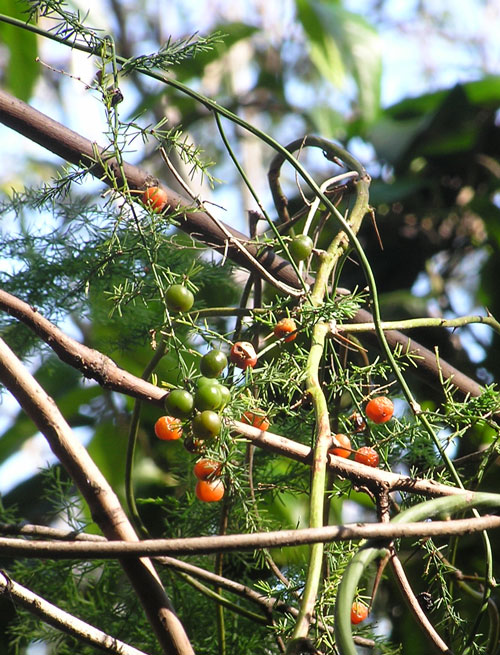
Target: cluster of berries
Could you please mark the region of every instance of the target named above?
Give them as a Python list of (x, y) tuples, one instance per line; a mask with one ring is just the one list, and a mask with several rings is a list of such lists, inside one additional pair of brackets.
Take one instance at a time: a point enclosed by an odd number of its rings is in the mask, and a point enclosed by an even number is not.
[[(347, 458), (354, 452), (354, 458), (356, 462), (373, 467), (377, 467), (379, 463), (379, 455), (372, 447), (364, 446), (355, 451), (351, 447), (351, 443), (349, 437), (344, 434), (337, 434), (333, 436), (334, 447), (329, 450), (330, 454), (340, 457)], [(365, 407), (365, 411), (367, 418), (377, 424), (382, 424), (387, 422), (392, 418), (394, 411), (394, 405), (390, 398), (383, 396), (379, 396), (370, 400)], [(353, 420), (355, 424), (355, 431), (361, 431), (364, 427), (364, 419), (358, 415), (353, 415)]]

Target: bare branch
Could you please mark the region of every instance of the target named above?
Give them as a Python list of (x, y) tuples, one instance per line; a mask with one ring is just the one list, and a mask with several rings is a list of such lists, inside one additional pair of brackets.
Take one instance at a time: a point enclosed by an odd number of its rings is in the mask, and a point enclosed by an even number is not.
[[(166, 395), (163, 390), (119, 368), (112, 360), (101, 353), (78, 342), (65, 334), (28, 304), (0, 289), (0, 307), (23, 322), (40, 336), (62, 360), (81, 371), (87, 377), (95, 379), (103, 386), (161, 406)], [(416, 479), (364, 466), (352, 461), (331, 456), (330, 468), (339, 475), (349, 479), (355, 484), (362, 486), (384, 485), (391, 491), (404, 490), (431, 496), (446, 495), (463, 492), (457, 489), (428, 480)], [(246, 424), (235, 422), (234, 427), (257, 446), (305, 463), (310, 463), (310, 448), (281, 436), (261, 431)]]
[(418, 623), (438, 652), (451, 655), (451, 651), (436, 631), (424, 612), (421, 607), (406, 576), (404, 569), (397, 555), (393, 552), (390, 560), (397, 581), (406, 600)]
[[(116, 183), (120, 188), (123, 183), (121, 171), (117, 161), (102, 148), (6, 92), (0, 89), (0, 121), (11, 128), (71, 163), (90, 167), (90, 173), (112, 187)], [(253, 262), (234, 245), (243, 243), (248, 252), (273, 276), (289, 286), (300, 288), (296, 275), (291, 265), (280, 257), (276, 256), (271, 248), (259, 246), (250, 242), (247, 236), (224, 223), (224, 231), (204, 212), (193, 207), (193, 201), (178, 194), (162, 184), (162, 188), (167, 194), (170, 211), (183, 210), (182, 217), (176, 216), (179, 221), (179, 228), (196, 239), (200, 239), (222, 253), (227, 252), (227, 256), (233, 261), (246, 268), (251, 268)], [(123, 169), (130, 189), (144, 189), (154, 181), (148, 172), (124, 162)], [(106, 165), (96, 161), (96, 151)], [(232, 235), (230, 240), (226, 234)]]
[(56, 559), (112, 559), (118, 557), (125, 558), (141, 556), (153, 557), (170, 554), (193, 555), (301, 545), (324, 542), (370, 539), (389, 540), (400, 538), (447, 537), (453, 535), (470, 534), (486, 530), (500, 528), (500, 516), (486, 515), (465, 519), (425, 522), (401, 523), (361, 523), (292, 530), (284, 530), (250, 534), (240, 534), (199, 537), (145, 540), (138, 542), (111, 541), (105, 542), (86, 542), (82, 540), (56, 542), (39, 540), (32, 541), (12, 538), (0, 538), (0, 556), (5, 557), (22, 557)]
[[(417, 493), (430, 497), (453, 495), (467, 493), (463, 489), (438, 483), (430, 479), (413, 478), (384, 470), (367, 466), (351, 460), (329, 454), (328, 466), (332, 472), (345, 479), (349, 479), (354, 485), (371, 489), (377, 493), (382, 486), (387, 492), (402, 491)], [(232, 424), (237, 432), (243, 435), (255, 445), (275, 453), (311, 466), (312, 460), (312, 452), (310, 447), (274, 433), (261, 431), (257, 428), (235, 420)]]
[(41, 316), (37, 309), (12, 295), (0, 289), (0, 308), (6, 311), (24, 323), (52, 348), (61, 360), (80, 371), (85, 377), (96, 380), (102, 387), (121, 392), (144, 401), (162, 405), (166, 392), (144, 380), (131, 374), (117, 366), (114, 361), (99, 351), (90, 348), (80, 343), (68, 336), (48, 320)]
[(104, 651), (118, 655), (147, 655), (147, 654), (107, 634), (64, 611), (28, 589), (14, 581), (3, 572), (0, 572), (0, 594), (6, 594), (12, 600), (57, 629), (75, 637), (80, 640)]
[[(87, 139), (0, 89), (0, 121), (35, 142), (72, 163), (91, 167), (89, 172), (110, 185), (115, 181), (119, 186), (123, 182), (120, 169), (115, 159), (108, 158), (105, 152)], [(179, 228), (214, 248), (245, 268), (251, 268), (251, 261), (233, 244), (243, 243), (247, 251), (275, 278), (285, 284), (300, 289), (301, 284), (290, 263), (278, 256), (269, 248), (260, 247), (248, 241), (248, 237), (225, 224), (223, 230), (202, 211), (193, 211), (192, 201), (163, 186), (169, 198), (169, 205), (173, 210), (184, 209)], [(454, 386), (464, 395), (479, 396), (483, 391), (479, 384), (441, 359), (438, 367), (434, 353), (395, 329), (384, 334), (392, 350), (397, 347), (419, 357), (419, 368), (414, 372), (432, 386), (439, 386), (440, 375), (439, 366), (445, 380), (451, 380)], [(130, 189), (143, 189), (153, 181), (146, 171), (126, 163), (123, 168)], [(373, 323), (373, 317), (367, 310), (360, 310), (352, 319), (352, 323)], [(379, 346), (375, 333), (363, 333), (363, 339), (378, 350)], [(95, 161), (96, 148), (107, 166)], [(233, 236), (228, 240), (227, 233)], [(308, 285), (313, 281), (306, 279)]]

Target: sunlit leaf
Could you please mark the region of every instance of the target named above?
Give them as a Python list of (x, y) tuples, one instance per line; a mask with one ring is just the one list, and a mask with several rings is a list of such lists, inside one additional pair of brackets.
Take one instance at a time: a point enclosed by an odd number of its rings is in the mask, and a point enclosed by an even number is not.
[(311, 58), (321, 75), (337, 86), (343, 85), (346, 71), (351, 74), (357, 86), (360, 115), (366, 123), (372, 122), (377, 116), (380, 105), (381, 52), (380, 40), (375, 30), (360, 16), (347, 11), (337, 3), (320, 0), (297, 0), (297, 12), (309, 42)]
[[(4, 75), (4, 83), (7, 90), (20, 99), (27, 101), (31, 96), (39, 71), (39, 66), (36, 62), (37, 46), (36, 35), (26, 30), (21, 30), (8, 24), (0, 22), (0, 43), (6, 44), (8, 51), (8, 62)], [(22, 2), (15, 0), (3, 0), (2, 11), (11, 17), (26, 20)]]

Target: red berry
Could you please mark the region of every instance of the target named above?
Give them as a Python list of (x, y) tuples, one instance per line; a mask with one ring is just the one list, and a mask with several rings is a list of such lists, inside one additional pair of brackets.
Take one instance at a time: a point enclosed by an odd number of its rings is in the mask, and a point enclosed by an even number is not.
[(379, 463), (379, 455), (374, 449), (370, 447), (365, 446), (358, 449), (355, 454), (354, 458), (356, 462), (364, 464), (371, 467), (377, 467)]
[(278, 338), (284, 338), (284, 342), (290, 342), (296, 339), (297, 333), (297, 328), (296, 324), (294, 320), (290, 318), (283, 318), (276, 324), (273, 331), (275, 336)]
[(270, 427), (270, 423), (265, 416), (254, 412), (249, 410), (244, 413), (241, 419), (241, 421), (259, 429), (265, 432)]
[(365, 620), (369, 614), (369, 610), (367, 606), (360, 602), (355, 601), (357, 602), (353, 602), (351, 610), (351, 624), (357, 624)]
[(156, 422), (154, 428), (156, 436), (162, 440), (176, 440), (182, 438), (182, 429), (180, 420), (172, 416), (161, 416)]
[(221, 464), (213, 460), (207, 459), (200, 459), (195, 465), (193, 471), (194, 475), (200, 480), (207, 480), (207, 479), (219, 476), (221, 472)]
[(156, 186), (149, 187), (143, 194), (142, 199), (143, 203), (154, 212), (158, 213), (162, 211), (168, 203), (168, 196), (166, 192), (162, 189)]
[(248, 342), (236, 342), (232, 347), (230, 353), (230, 361), (238, 367), (244, 370), (255, 367), (257, 363), (257, 356), (254, 348), (252, 344)]
[(195, 492), (198, 499), (204, 502), (216, 502), (222, 499), (225, 491), (223, 483), (221, 479), (210, 480), (199, 480), (196, 485)]
[(388, 422), (392, 418), (394, 411), (394, 405), (390, 398), (383, 396), (372, 398), (366, 405), (365, 410), (367, 417), (375, 423), (380, 424)]
[(351, 444), (349, 439), (346, 435), (342, 434), (336, 434), (333, 438), (334, 443), (339, 445), (337, 445), (328, 451), (328, 452), (339, 457), (348, 458), (351, 453)]

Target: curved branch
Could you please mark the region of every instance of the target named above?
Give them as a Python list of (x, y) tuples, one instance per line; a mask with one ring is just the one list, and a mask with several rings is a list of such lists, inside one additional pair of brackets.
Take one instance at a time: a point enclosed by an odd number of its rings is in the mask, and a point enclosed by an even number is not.
[[(395, 330), (384, 331), (386, 339), (392, 350), (398, 349), (402, 352), (418, 359), (418, 366), (413, 373), (432, 387), (441, 389), (440, 376), (445, 381), (450, 381), (460, 394), (464, 396), (469, 395), (475, 397), (480, 396), (483, 392), (483, 388), (477, 382), (454, 367), (440, 357), (438, 365), (435, 353), (399, 331)], [(373, 323), (373, 316), (366, 310), (360, 309), (351, 320), (354, 323)], [(378, 349), (378, 340), (375, 332), (364, 332), (362, 338), (363, 342), (367, 342), (372, 346)]]
[[(420, 494), (432, 497), (457, 495), (467, 493), (467, 491), (458, 487), (450, 486), (438, 483), (431, 479), (414, 478), (384, 470), (367, 466), (354, 461), (329, 454), (328, 468), (335, 474), (344, 479), (348, 479), (353, 485), (370, 489), (378, 493), (382, 487), (386, 492), (403, 491)], [(274, 453), (308, 465), (312, 464), (312, 451), (310, 447), (274, 433), (262, 431), (252, 426), (234, 420), (232, 425), (236, 431), (243, 435), (255, 445)]]
[[(82, 372), (85, 376), (96, 380), (104, 387), (162, 406), (166, 393), (161, 389), (121, 369), (109, 358), (98, 351), (88, 348), (65, 334), (29, 305), (4, 291), (0, 290), (0, 307), (23, 322), (37, 333), (53, 350), (64, 361)], [(456, 488), (436, 483), (431, 480), (416, 479), (401, 475), (364, 466), (353, 461), (330, 456), (329, 467), (336, 474), (349, 479), (353, 484), (378, 489), (381, 484), (390, 491), (404, 490), (429, 496), (446, 495), (463, 492)], [(265, 432), (243, 423), (234, 422), (235, 429), (256, 445), (267, 450), (310, 465), (311, 461), (311, 448), (276, 434)]]
[[(6, 92), (0, 89), (0, 121), (29, 139), (71, 163), (89, 168), (89, 173), (111, 186), (117, 185), (121, 187), (124, 182), (119, 164), (114, 158), (110, 158), (105, 149), (66, 127)], [(292, 266), (287, 262), (274, 254), (271, 248), (264, 248), (249, 241), (246, 235), (225, 224), (223, 229), (218, 225), (204, 212), (193, 206), (193, 201), (164, 186), (160, 185), (167, 195), (170, 211), (182, 210), (182, 215), (175, 215), (180, 229), (197, 239), (201, 240), (243, 267), (252, 269), (252, 261), (233, 243), (242, 242), (249, 253), (277, 279), (295, 288), (301, 288)], [(122, 168), (130, 189), (144, 189), (156, 181), (147, 172), (140, 168), (124, 162)]]
[(12, 315), (25, 324), (47, 343), (61, 360), (80, 371), (87, 378), (94, 379), (103, 387), (158, 405), (162, 405), (166, 392), (146, 381), (118, 367), (113, 360), (97, 350), (90, 348), (70, 337), (45, 318), (31, 305), (0, 289), (0, 308)]
[(395, 577), (407, 604), (424, 633), (438, 652), (451, 655), (451, 651), (447, 645), (437, 632), (420, 605), (407, 578), (406, 574), (399, 558), (394, 550), (392, 550), (390, 560)]
[[(250, 587), (187, 562), (168, 556), (154, 556), (154, 561), (162, 565), (182, 571), (224, 589), (253, 603), (262, 609), (268, 615), (275, 611), (297, 616), (298, 610), (294, 607), (277, 598), (270, 597)], [(27, 524), (22, 525), (10, 524), (0, 524), (0, 534), (9, 534), (29, 536), (44, 536), (63, 541), (74, 540), (80, 542), (92, 542), (107, 543), (106, 538), (98, 535), (71, 531), (39, 525)], [(354, 640), (361, 645), (373, 647), (374, 641), (355, 636)], [(333, 628), (315, 620), (318, 629), (333, 632)]]

